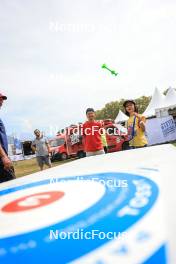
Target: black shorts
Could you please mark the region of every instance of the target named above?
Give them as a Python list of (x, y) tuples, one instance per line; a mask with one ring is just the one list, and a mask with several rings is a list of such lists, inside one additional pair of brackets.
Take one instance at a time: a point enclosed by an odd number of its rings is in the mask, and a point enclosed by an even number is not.
[(7, 170), (4, 169), (4, 166), (1, 162), (0, 164), (0, 183), (8, 181), (16, 178), (15, 175), (14, 168), (12, 167), (11, 169)]

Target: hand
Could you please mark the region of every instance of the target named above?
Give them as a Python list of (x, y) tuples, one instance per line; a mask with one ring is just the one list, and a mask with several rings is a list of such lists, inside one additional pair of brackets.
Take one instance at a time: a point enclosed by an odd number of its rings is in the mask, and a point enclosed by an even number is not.
[(2, 160), (4, 167), (4, 169), (7, 170), (11, 169), (13, 166), (13, 165), (10, 159), (6, 156), (4, 156), (3, 158), (2, 156)]
[(135, 112), (134, 114), (138, 119), (138, 120), (139, 126), (140, 124), (142, 120), (142, 119), (141, 115)]

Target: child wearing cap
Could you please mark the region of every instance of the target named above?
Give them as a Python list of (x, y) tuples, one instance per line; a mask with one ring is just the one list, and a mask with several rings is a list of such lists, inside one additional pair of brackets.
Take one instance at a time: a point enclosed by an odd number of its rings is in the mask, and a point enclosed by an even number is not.
[(138, 113), (138, 109), (135, 102), (132, 100), (126, 100), (123, 105), (125, 109), (125, 114), (130, 117), (129, 118), (127, 121), (127, 127), (129, 139), (129, 144), (130, 148), (137, 148), (146, 147), (148, 143), (145, 134), (145, 128), (146, 118)]

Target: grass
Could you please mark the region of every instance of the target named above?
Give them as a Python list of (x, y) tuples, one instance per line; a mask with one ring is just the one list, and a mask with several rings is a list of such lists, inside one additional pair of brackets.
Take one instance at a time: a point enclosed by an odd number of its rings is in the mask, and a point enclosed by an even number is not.
[[(34, 159), (20, 161), (14, 162), (15, 173), (17, 178), (23, 176), (27, 175), (40, 171), (40, 170), (38, 166), (35, 158), (32, 158)], [(52, 163), (52, 167), (58, 166), (61, 165), (65, 163), (67, 163), (73, 160), (74, 159), (68, 159), (70, 160), (62, 161), (57, 161)], [(48, 166), (45, 166), (45, 170), (47, 167)]]

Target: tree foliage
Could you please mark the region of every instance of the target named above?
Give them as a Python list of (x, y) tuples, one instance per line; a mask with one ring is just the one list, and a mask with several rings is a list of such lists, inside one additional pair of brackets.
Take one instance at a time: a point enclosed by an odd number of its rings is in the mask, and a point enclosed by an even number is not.
[[(108, 103), (101, 109), (96, 111), (96, 116), (98, 120), (107, 119), (112, 119), (114, 120), (118, 114), (119, 110), (120, 110), (124, 112), (123, 104), (125, 100), (123, 99), (119, 100), (121, 101), (113, 101), (109, 103)], [(139, 113), (143, 113), (148, 105), (151, 99), (151, 97), (149, 97), (143, 96), (136, 99), (135, 100), (137, 107), (138, 105)]]

